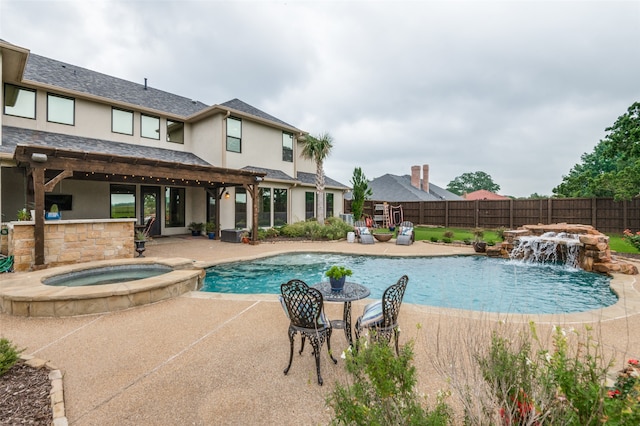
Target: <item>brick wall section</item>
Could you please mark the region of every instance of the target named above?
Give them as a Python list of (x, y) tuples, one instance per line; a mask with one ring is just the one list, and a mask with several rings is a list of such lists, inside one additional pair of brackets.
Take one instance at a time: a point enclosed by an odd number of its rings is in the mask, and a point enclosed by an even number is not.
[[(45, 222), (45, 263), (47, 267), (101, 260), (131, 258), (135, 256), (134, 235), (134, 220), (89, 220), (49, 221)], [(14, 271), (19, 272), (30, 271), (35, 263), (34, 246), (34, 227), (33, 222), (12, 222), (10, 226), (9, 239), (9, 253), (14, 255)]]

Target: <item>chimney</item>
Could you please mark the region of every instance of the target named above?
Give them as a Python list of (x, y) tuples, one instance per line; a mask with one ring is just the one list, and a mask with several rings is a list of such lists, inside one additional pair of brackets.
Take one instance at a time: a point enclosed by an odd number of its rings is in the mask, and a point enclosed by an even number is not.
[(414, 188), (420, 189), (420, 166), (412, 166), (411, 169), (411, 186), (416, 187)]
[(422, 180), (422, 190), (428, 193), (429, 191), (429, 165), (425, 163), (422, 167), (422, 175), (423, 173)]

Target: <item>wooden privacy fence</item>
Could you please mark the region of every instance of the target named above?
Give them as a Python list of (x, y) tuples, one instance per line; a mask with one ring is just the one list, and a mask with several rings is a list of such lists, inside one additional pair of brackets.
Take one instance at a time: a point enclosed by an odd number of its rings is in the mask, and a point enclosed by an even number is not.
[[(387, 203), (391, 206), (401, 205), (404, 219), (417, 224), (447, 227), (496, 229), (500, 227), (514, 229), (527, 224), (569, 223), (590, 225), (602, 232), (609, 233), (621, 233), (627, 228), (635, 232), (640, 230), (640, 198), (627, 201), (615, 201), (611, 198), (547, 198), (549, 199), (470, 200)], [(375, 205), (385, 201), (365, 201), (364, 213), (373, 217), (375, 213)], [(350, 213), (351, 200), (345, 200), (344, 212)]]

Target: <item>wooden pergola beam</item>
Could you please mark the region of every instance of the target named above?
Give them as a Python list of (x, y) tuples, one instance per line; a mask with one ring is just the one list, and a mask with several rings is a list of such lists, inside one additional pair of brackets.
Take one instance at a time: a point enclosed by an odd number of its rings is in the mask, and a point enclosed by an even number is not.
[[(258, 209), (258, 182), (262, 181), (265, 173), (223, 168), (211, 166), (179, 163), (145, 158), (131, 157), (57, 149), (45, 146), (19, 145), (15, 149), (14, 158), (19, 166), (25, 167), (33, 179), (35, 210), (43, 213), (45, 204), (45, 192), (51, 192), (58, 183), (66, 178), (70, 178), (103, 181), (108, 177), (110, 182), (126, 182), (154, 184), (153, 179), (171, 180), (174, 185), (198, 187), (215, 187), (217, 200), (220, 200), (226, 188), (232, 186), (242, 186), (251, 194), (253, 202), (253, 215), (252, 242), (257, 243)], [(41, 267), (45, 263), (44, 248), (44, 215), (37, 213), (35, 219), (34, 235), (35, 245), (35, 268)], [(216, 201), (217, 232), (220, 236), (220, 203)], [(46, 171), (57, 173), (45, 184)]]

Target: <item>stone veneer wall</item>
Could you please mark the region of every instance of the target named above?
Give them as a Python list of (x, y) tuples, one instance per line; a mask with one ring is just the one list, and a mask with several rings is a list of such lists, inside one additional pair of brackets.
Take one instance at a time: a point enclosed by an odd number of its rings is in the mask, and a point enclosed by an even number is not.
[[(135, 219), (92, 219), (90, 220), (61, 220), (45, 222), (45, 267), (94, 261), (127, 258), (133, 258), (135, 253), (134, 238), (134, 229)], [(14, 255), (14, 271), (21, 272), (32, 270), (35, 263), (34, 221), (9, 223), (9, 242), (8, 253)]]
[(487, 248), (487, 255), (501, 256), (508, 258), (514, 246), (514, 241), (523, 236), (539, 236), (548, 232), (577, 234), (582, 247), (579, 258), (579, 264), (582, 269), (592, 272), (610, 273), (615, 272), (632, 275), (639, 274), (636, 266), (619, 260), (612, 256), (609, 245), (609, 237), (589, 225), (558, 223), (552, 224), (525, 225), (518, 229), (504, 232), (504, 242), (491, 249), (491, 254)]

